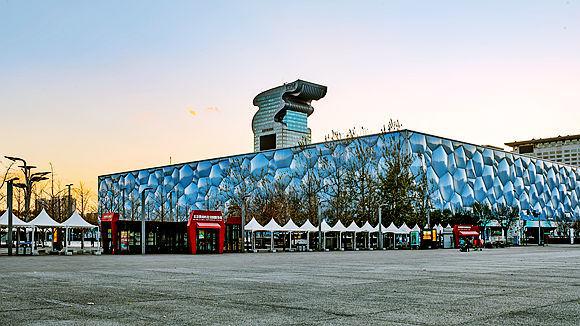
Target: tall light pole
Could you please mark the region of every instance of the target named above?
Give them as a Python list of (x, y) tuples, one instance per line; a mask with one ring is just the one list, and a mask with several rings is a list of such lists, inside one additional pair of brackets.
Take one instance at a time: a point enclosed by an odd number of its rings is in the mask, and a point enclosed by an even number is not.
[(241, 220), (241, 252), (244, 253), (246, 252), (245, 243), (245, 234), (246, 214), (246, 199), (250, 197), (250, 196), (251, 195), (247, 194), (243, 196), (242, 195)]
[(29, 213), (32, 190), (34, 183), (41, 181), (46, 180), (45, 176), (51, 172), (40, 172), (32, 173), (31, 170), (37, 167), (26, 164), (26, 160), (18, 157), (5, 156), (5, 158), (13, 162), (20, 161), (24, 165), (20, 166), (24, 175), (24, 183), (20, 184), (24, 190), (25, 202), (24, 214), (23, 218), (27, 218)]
[(145, 232), (146, 227), (145, 222), (145, 208), (146, 192), (151, 189), (153, 189), (151, 187), (147, 187), (141, 190), (141, 206), (142, 210), (141, 215), (141, 254), (144, 255), (146, 250), (145, 251), (146, 245), (145, 247), (146, 241), (146, 236)]
[[(70, 218), (71, 215), (72, 217), (72, 205), (71, 188), (73, 184), (67, 184), (66, 186), (68, 189), (68, 200), (67, 198), (68, 205), (67, 209), (68, 211), (67, 213), (68, 217), (66, 218)], [(65, 242), (66, 240), (66, 245), (67, 247), (70, 243), (70, 241), (68, 232), (68, 228), (66, 228), (66, 232), (67, 231)]]
[(9, 180), (7, 180), (7, 191), (8, 225), (8, 232), (7, 236), (8, 248), (8, 255), (12, 257), (12, 247), (13, 243), (12, 242), (13, 220), (13, 181), (17, 180), (19, 178), (13, 178)]
[(378, 214), (378, 249), (381, 250), (383, 249), (383, 242), (382, 223), (382, 207), (386, 206), (386, 204), (381, 204), (379, 205)]
[(318, 229), (318, 235), (319, 249), (320, 251), (324, 251), (325, 249), (323, 245), (322, 238), (322, 231), (321, 227), (322, 219), (321, 209), (321, 205), (319, 204), (317, 208)]
[[(317, 211), (318, 227), (318, 231), (319, 247), (320, 251), (324, 251), (326, 250), (325, 245), (325, 240), (323, 243), (323, 236), (322, 227), (321, 229), (323, 219), (322, 218), (322, 204), (324, 203), (328, 203), (330, 199), (326, 198), (328, 199), (320, 199), (318, 204)], [(324, 236), (324, 241), (325, 239), (325, 234)]]
[(173, 191), (170, 191), (168, 195), (169, 195), (169, 220), (172, 221), (176, 221), (173, 216)]
[(543, 245), (543, 241), (541, 233), (541, 212), (539, 212), (537, 213), (538, 217), (538, 246)]

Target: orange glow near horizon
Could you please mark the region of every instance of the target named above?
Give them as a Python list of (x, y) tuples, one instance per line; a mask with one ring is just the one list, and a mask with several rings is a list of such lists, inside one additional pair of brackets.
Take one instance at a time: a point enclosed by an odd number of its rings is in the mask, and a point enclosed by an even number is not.
[[(39, 1), (33, 4), (6, 2), (0, 3), (0, 85), (0, 117), (4, 131), (0, 141), (0, 155), (20, 156), (46, 171), (51, 161), (62, 184), (85, 182), (95, 190), (98, 175), (168, 164), (196, 160), (252, 151), (251, 119), (255, 112), (251, 99), (261, 91), (299, 78), (328, 86), (327, 96), (314, 104), (315, 111), (308, 121), (316, 143), (333, 130), (345, 130), (358, 125), (377, 132), (389, 118), (399, 119), (406, 128), (474, 143), (501, 146), (508, 141), (580, 133), (580, 3), (560, 1), (463, 3), (444, 1), (435, 3), (369, 2), (364, 6), (353, 2), (306, 2), (286, 3), (281, 11), (278, 4), (249, 1), (241, 3), (154, 3), (146, 7), (116, 2), (47, 4)], [(302, 14), (297, 25), (295, 12)]]

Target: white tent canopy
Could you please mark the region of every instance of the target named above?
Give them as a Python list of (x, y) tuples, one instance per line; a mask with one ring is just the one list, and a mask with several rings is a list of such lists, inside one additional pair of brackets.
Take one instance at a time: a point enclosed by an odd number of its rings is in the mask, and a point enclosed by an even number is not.
[(50, 217), (44, 209), (39, 213), (40, 214), (28, 223), (31, 225), (37, 227), (60, 227), (64, 226), (62, 224), (57, 222)]
[(421, 228), (416, 224), (411, 231), (416, 232), (421, 232)]
[(383, 228), (383, 233), (397, 233), (399, 230), (394, 224), (392, 221), (391, 223), (387, 228)]
[(378, 232), (378, 227), (375, 227), (371, 226), (369, 222), (367, 220), (364, 225), (361, 228), (361, 232), (370, 232), (368, 233), (374, 232)]
[(284, 231), (295, 232), (301, 231), (299, 227), (294, 223), (292, 219), (288, 219), (290, 220), (282, 227)]
[(246, 225), (244, 229), (247, 231), (253, 231), (251, 232), (260, 231), (265, 231), (266, 229), (253, 218), (246, 224)]
[(286, 231), (273, 219), (271, 219), (264, 227), (265, 230), (268, 231), (273, 232), (277, 232)]
[(329, 232), (334, 231), (324, 219), (321, 224), (321, 231), (324, 232)]
[(332, 228), (332, 231), (339, 232), (345, 232), (349, 231), (347, 229), (339, 219)]
[(314, 232), (318, 231), (318, 228), (311, 223), (310, 220), (306, 220), (306, 222), (300, 227), (300, 231), (307, 232)]
[[(30, 224), (23, 221), (15, 215), (13, 213), (12, 217), (13, 221), (13, 226), (18, 227), (28, 227), (31, 225)], [(8, 211), (6, 211), (0, 218), (0, 226), (8, 226)]]
[(351, 223), (346, 229), (347, 232), (361, 232), (362, 230), (353, 220)]
[(72, 216), (62, 223), (63, 226), (70, 228), (94, 228), (98, 226), (89, 223), (85, 220), (75, 211), (72, 215), (70, 215)]
[(399, 234), (408, 234), (412, 231), (411, 230), (406, 224), (407, 223), (403, 223), (396, 233)]

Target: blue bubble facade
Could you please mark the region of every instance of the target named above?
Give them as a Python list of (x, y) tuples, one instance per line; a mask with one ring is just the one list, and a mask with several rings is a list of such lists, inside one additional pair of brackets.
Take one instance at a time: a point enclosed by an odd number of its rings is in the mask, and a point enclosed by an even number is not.
[[(223, 209), (231, 203), (244, 178), (234, 178), (228, 172), (233, 165), (239, 166), (239, 170), (252, 176), (254, 181), (244, 185), (254, 194), (264, 191), (259, 181), (278, 181), (286, 187), (300, 187), (305, 180), (309, 165), (319, 172), (324, 179), (326, 173), (320, 168), (322, 160), (333, 161), (338, 168), (349, 158), (351, 148), (357, 144), (373, 148), (376, 157), (364, 163), (370, 165), (372, 171), (380, 170), (384, 163), (380, 153), (394, 141), (400, 141), (405, 149), (413, 155), (414, 161), (411, 167), (413, 174), (424, 170), (433, 190), (429, 195), (433, 208), (454, 210), (469, 207), (477, 202), (494, 206), (501, 204), (516, 206), (523, 210), (533, 209), (549, 217), (558, 218), (566, 215), (576, 220), (580, 218), (580, 168), (452, 140), (409, 130), (403, 130), (391, 133), (363, 136), (337, 146), (330, 146), (326, 143), (314, 144), (304, 148), (296, 147), (266, 151), (100, 176), (98, 181), (99, 209), (101, 213), (112, 211), (121, 212), (123, 204), (126, 210), (130, 210), (132, 204), (129, 198), (139, 198), (140, 192), (147, 188), (147, 204), (159, 209), (179, 206), (187, 209)], [(333, 192), (329, 188), (328, 195)]]

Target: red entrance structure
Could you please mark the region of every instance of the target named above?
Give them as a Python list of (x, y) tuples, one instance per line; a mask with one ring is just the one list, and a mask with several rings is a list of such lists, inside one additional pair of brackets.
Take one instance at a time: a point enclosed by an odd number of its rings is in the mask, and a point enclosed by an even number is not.
[(101, 232), (102, 246), (105, 253), (118, 254), (118, 239), (117, 224), (119, 220), (119, 214), (115, 213), (105, 213), (101, 218), (100, 228)]
[(223, 253), (225, 236), (225, 225), (221, 211), (209, 211), (195, 210), (191, 212), (187, 225), (187, 229), (189, 250), (190, 254), (205, 253)]

